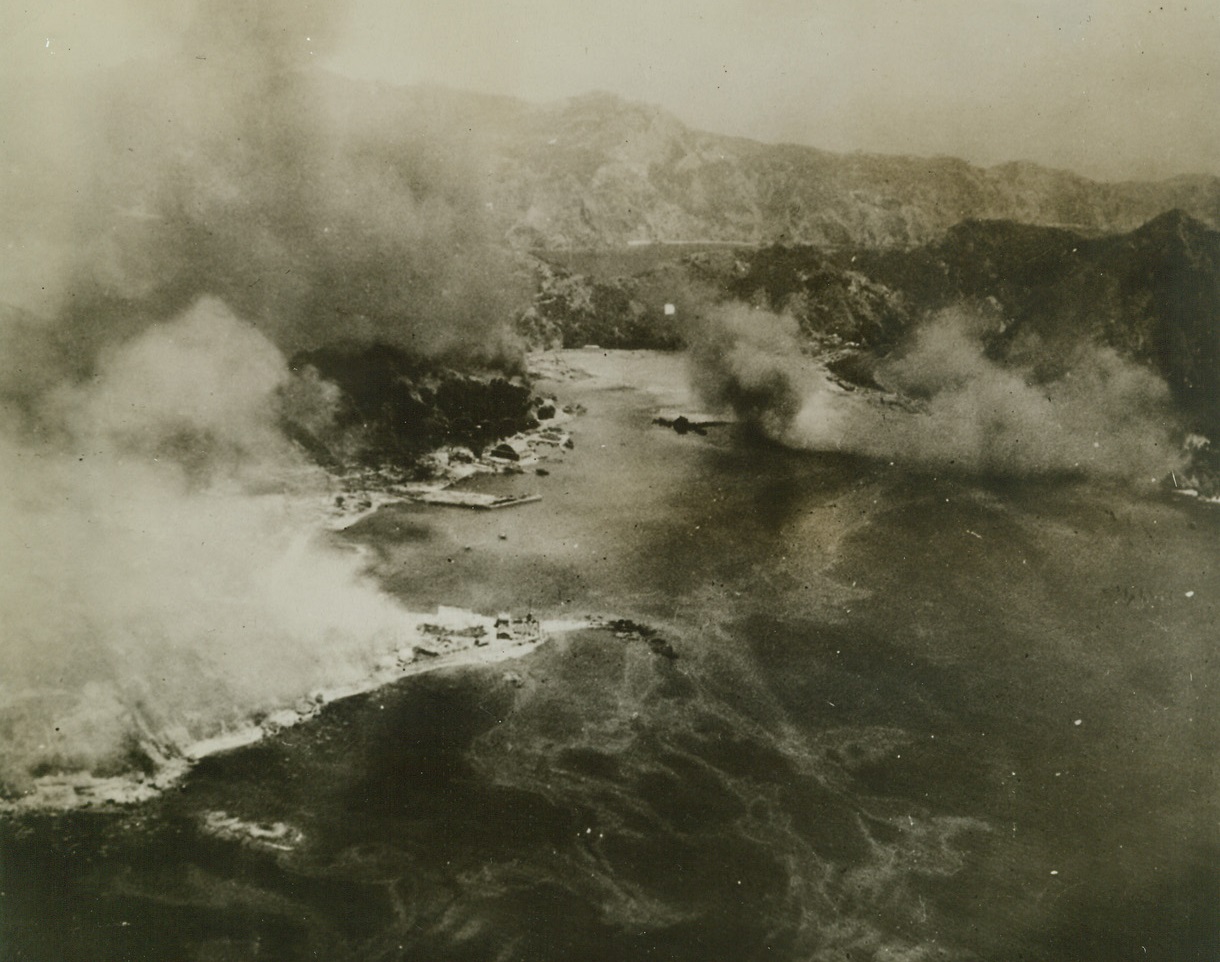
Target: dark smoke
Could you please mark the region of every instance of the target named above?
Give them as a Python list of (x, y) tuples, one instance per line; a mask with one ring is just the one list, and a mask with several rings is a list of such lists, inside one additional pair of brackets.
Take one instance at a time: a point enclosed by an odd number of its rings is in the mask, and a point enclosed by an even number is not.
[(1104, 347), (1082, 344), (1074, 357), (1058, 359), (1060, 374), (1047, 381), (1033, 369), (1002, 364), (987, 357), (980, 335), (983, 325), (964, 310), (944, 311), (919, 328), (904, 349), (877, 367), (876, 378), (900, 403), (885, 402), (876, 395), (845, 392), (828, 380), (820, 368), (803, 355), (794, 320), (740, 305), (721, 309), (712, 319), (707, 337), (693, 350), (696, 385), (711, 403), (727, 403), (777, 441), (798, 448), (845, 451), (920, 466), (994, 475), (1078, 474), (1133, 479), (1161, 477), (1178, 465), (1177, 425), (1166, 384), (1154, 374)]
[(783, 438), (803, 406), (808, 377), (798, 339), (798, 324), (790, 317), (751, 307), (740, 302), (706, 306), (687, 332), (692, 375), (696, 389), (702, 398), (715, 408), (732, 408), (743, 420), (774, 438)]

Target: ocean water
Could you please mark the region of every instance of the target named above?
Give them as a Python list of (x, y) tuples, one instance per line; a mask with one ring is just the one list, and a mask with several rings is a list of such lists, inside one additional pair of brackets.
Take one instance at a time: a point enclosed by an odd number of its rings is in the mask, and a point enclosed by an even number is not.
[[(517, 662), (418, 677), (326, 708), (319, 718), (256, 746), (206, 760), (171, 794), (123, 812), (33, 816), (0, 825), (0, 959), (590, 959), (1013, 960), (1209, 962), (1220, 955), (1220, 726), (1216, 708), (1220, 512), (1152, 490), (1065, 480), (980, 479), (837, 455), (787, 451), (724, 428), (685, 437), (650, 424), (656, 408), (685, 402), (682, 363), (674, 356), (575, 354), (597, 377), (556, 383), (561, 399), (586, 406), (572, 430), (577, 445), (535, 474), (480, 480), (497, 491), (538, 492), (543, 501), (495, 514), (410, 506), (384, 509), (344, 535), (368, 548), (376, 579), (413, 609), (442, 603), (551, 617), (623, 616), (656, 628), (677, 658), (613, 630), (575, 631)], [(209, 831), (209, 812), (288, 831), (260, 841)]]

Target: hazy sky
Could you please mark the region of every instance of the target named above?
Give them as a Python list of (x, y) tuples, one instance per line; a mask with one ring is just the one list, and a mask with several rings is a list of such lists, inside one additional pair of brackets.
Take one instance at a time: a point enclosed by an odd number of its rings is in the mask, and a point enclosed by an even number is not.
[[(353, 0), (336, 14), (336, 5), (300, 0), (299, 41), (323, 65), (346, 74), (394, 83), (430, 82), (547, 100), (599, 89), (666, 107), (692, 126), (767, 140), (787, 140), (831, 149), (954, 155), (985, 164), (1025, 158), (1103, 178), (1164, 176), (1185, 172), (1220, 173), (1220, 0), (1167, 4), (1121, 0), (548, 0)], [(173, 33), (199, 6), (224, 0), (95, 1), (90, 5), (64, 0), (3, 0), (3, 42), (10, 66), (58, 56), (57, 71), (173, 49)]]

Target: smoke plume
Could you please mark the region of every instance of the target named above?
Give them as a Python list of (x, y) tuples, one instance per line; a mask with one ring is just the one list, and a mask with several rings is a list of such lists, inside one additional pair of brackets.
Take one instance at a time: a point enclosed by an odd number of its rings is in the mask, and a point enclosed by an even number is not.
[[(40, 390), (63, 376), (87, 373), (99, 350), (185, 309), (203, 294), (218, 297), (288, 354), (334, 340), (389, 342), (419, 356), (443, 355), (494, 363), (514, 363), (516, 350), (504, 324), (520, 287), (486, 227), (478, 169), (455, 130), (414, 108), (410, 93), (348, 82), (310, 66), (335, 31), (336, 14), (317, 3), (270, 2), (253, 5), (208, 0), (197, 4), (172, 53), (158, 59), (126, 62), (49, 95), (36, 114), (16, 112), (4, 146), (6, 175), (3, 199), (8, 253), (0, 270), (0, 298), (7, 306), (3, 378), (8, 392)], [(20, 103), (26, 90), (10, 91)]]
[(169, 37), (149, 57), (90, 73), (55, 73), (55, 60), (24, 75), (3, 68), (0, 198), (0, 403), (0, 525), (7, 547), (0, 597), (4, 642), (0, 672), (0, 788), (20, 789), (41, 770), (117, 770), (132, 763), (130, 747), (140, 731), (181, 739), (204, 737), (256, 710), (364, 673), (373, 654), (391, 646), (402, 610), (361, 579), (359, 559), (315, 539), (326, 482), (281, 434), (280, 423), (324, 424), (333, 414), (337, 390), (308, 372), (293, 376), (285, 357), (332, 341), (393, 344), (415, 357), (513, 366), (520, 350), (507, 332), (516, 285), (483, 220), (478, 171), (441, 120), (419, 118), (406, 94), (347, 83), (313, 68), (338, 29), (333, 6), (310, 2), (205, 0), (190, 5), (136, 6)]
[(7, 736), (0, 781), (12, 788), (42, 768), (120, 769), (134, 733), (142, 729), (184, 740), (202, 737), (260, 707), (289, 701), (314, 687), (352, 678), (366, 670), (375, 651), (388, 649), (403, 613), (387, 599), (359, 581), (355, 556), (327, 549), (310, 539), (320, 509), (316, 472), (277, 433), (279, 390), (291, 377), (284, 359), (265, 337), (214, 301), (203, 301), (177, 319), (157, 325), (105, 355), (90, 383), (66, 386), (46, 401), (60, 430), (51, 441), (20, 443), (8, 438), (0, 451), (12, 483), (5, 486), (0, 514), (11, 548), (6, 577), (0, 581), (0, 612), (6, 632), (0, 710)]
[(783, 437), (800, 411), (809, 384), (799, 347), (797, 322), (791, 317), (754, 309), (739, 302), (706, 307), (697, 322), (687, 332), (692, 376), (696, 390), (710, 404), (717, 408), (730, 407), (749, 424), (776, 438)]
[(1106, 348), (1082, 345), (1075, 357), (1055, 365), (1062, 373), (1047, 380), (1032, 368), (1005, 365), (986, 356), (980, 333), (981, 324), (963, 310), (944, 311), (916, 330), (906, 347), (878, 366), (875, 377), (892, 395), (888, 398), (838, 389), (802, 351), (793, 319), (736, 304), (713, 311), (707, 333), (693, 350), (696, 385), (710, 403), (729, 403), (740, 415), (783, 444), (816, 450), (838, 450), (930, 468), (949, 468), (990, 475), (1082, 474), (1132, 479), (1163, 475), (1177, 464), (1176, 426), (1167, 387), (1158, 377)]

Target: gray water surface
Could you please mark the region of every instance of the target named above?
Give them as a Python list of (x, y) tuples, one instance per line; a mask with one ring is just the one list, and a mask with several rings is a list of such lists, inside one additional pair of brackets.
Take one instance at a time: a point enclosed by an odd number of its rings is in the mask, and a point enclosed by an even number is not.
[[(134, 813), (34, 819), (3, 832), (2, 958), (759, 959), (1213, 960), (1220, 955), (1216, 618), (1220, 513), (1190, 501), (1076, 480), (979, 479), (771, 446), (728, 428), (686, 437), (650, 424), (657, 407), (682, 399), (680, 360), (639, 354), (595, 361), (602, 377), (554, 384), (562, 399), (588, 408), (572, 426), (576, 448), (535, 474), (480, 480), (489, 490), (542, 493), (542, 502), (491, 514), (410, 505), (384, 509), (346, 535), (372, 549), (374, 574), (414, 610), (440, 603), (553, 617), (612, 615), (652, 625), (678, 658), (604, 629), (575, 632), (516, 663), (424, 676), (330, 707), (316, 720), (267, 743), (202, 763), (181, 790)], [(202, 836), (198, 813), (215, 810), (294, 824), (305, 839), (293, 852), (274, 853)]]

